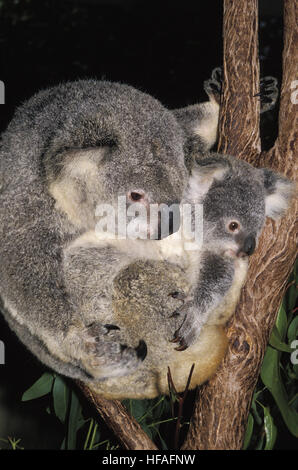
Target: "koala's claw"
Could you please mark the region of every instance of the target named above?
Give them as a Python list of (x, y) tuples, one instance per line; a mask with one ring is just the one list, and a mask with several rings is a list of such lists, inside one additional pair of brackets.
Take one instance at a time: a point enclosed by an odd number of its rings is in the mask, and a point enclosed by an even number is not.
[(278, 87), (278, 82), (276, 78), (271, 76), (267, 76), (260, 79), (260, 92), (254, 96), (260, 97), (261, 104), (261, 108), (260, 112), (262, 113), (273, 109), (277, 101), (279, 92)]
[(199, 335), (200, 331), (200, 326), (198, 322), (198, 316), (197, 309), (193, 302), (194, 301), (188, 301), (180, 308), (176, 310), (180, 315), (184, 315), (184, 319), (180, 327), (175, 331), (173, 339), (170, 341), (173, 343), (179, 343), (179, 346), (175, 350), (179, 351), (183, 351), (196, 341)]
[(212, 72), (211, 74), (211, 78), (205, 81), (204, 82), (204, 89), (210, 99), (215, 99), (215, 100), (219, 105), (222, 91), (222, 71), (221, 67), (216, 67)]
[(174, 336), (174, 337), (170, 342), (174, 343), (178, 343), (179, 341), (180, 345), (179, 346), (175, 348), (175, 350), (180, 351), (182, 351), (188, 348), (187, 344), (184, 342), (183, 338), (180, 337), (178, 333), (179, 331), (179, 329), (175, 331)]

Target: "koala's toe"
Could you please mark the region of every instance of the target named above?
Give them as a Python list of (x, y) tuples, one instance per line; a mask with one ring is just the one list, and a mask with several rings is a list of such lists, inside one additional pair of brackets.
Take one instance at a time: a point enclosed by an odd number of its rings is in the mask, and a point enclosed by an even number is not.
[(277, 101), (279, 92), (278, 87), (278, 82), (276, 78), (271, 76), (267, 76), (260, 79), (260, 92), (256, 96), (260, 96), (261, 106), (261, 113), (268, 111), (274, 108)]

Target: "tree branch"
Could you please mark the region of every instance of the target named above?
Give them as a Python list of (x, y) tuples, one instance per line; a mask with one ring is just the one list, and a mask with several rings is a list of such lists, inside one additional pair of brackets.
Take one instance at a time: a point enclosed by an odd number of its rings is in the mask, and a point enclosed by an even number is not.
[[(243, 290), (236, 313), (228, 328), (229, 350), (216, 376), (199, 390), (197, 399), (188, 435), (183, 446), (184, 449), (241, 449), (242, 447), (251, 400), (267, 345), (285, 289), (286, 283), (295, 260), (297, 247), (295, 239), (297, 233), (296, 216), (298, 207), (296, 200), (286, 218), (278, 223), (268, 220), (256, 253), (251, 259), (247, 282)], [(259, 145), (258, 116), (256, 116), (256, 104), (251, 97), (257, 92), (258, 69), (256, 51), (257, 37), (257, 4), (256, 0), (250, 2), (225, 0), (224, 7), (225, 64), (224, 69), (227, 75), (225, 79), (223, 111), (220, 129), (220, 150), (233, 154), (256, 165), (263, 165), (277, 169), (293, 179), (297, 173), (297, 162), (295, 167), (295, 157), (297, 161), (297, 128), (295, 124), (297, 113), (295, 106), (290, 99), (290, 83), (296, 79), (297, 49), (297, 3), (290, 0), (284, 1), (284, 33), (283, 74), (279, 120), (279, 135), (274, 147), (268, 152), (258, 154)], [(239, 94), (243, 97), (242, 109)], [(242, 86), (237, 88), (237, 82)]]
[(158, 449), (138, 423), (133, 417), (129, 415), (125, 407), (121, 403), (120, 401), (114, 400), (113, 401), (105, 399), (94, 392), (85, 384), (79, 381), (75, 381), (87, 399), (92, 403), (99, 414), (121, 443), (123, 448), (133, 450), (156, 450)]

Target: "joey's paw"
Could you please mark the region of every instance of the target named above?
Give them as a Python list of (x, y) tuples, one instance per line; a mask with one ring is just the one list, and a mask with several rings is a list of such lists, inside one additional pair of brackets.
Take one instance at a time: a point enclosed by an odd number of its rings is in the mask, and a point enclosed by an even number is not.
[(178, 309), (176, 313), (182, 317), (185, 317), (180, 327), (175, 331), (174, 336), (170, 342), (179, 343), (179, 347), (175, 348), (178, 351), (182, 351), (186, 349), (195, 342), (199, 335), (200, 329), (198, 323), (198, 314), (197, 309), (192, 301), (187, 301), (182, 307)]
[(220, 103), (221, 96), (222, 90), (222, 71), (221, 67), (218, 67), (212, 70), (211, 78), (205, 81), (204, 82), (204, 89), (207, 94), (211, 100), (214, 99), (219, 105)]
[(273, 109), (277, 101), (279, 92), (278, 87), (278, 82), (276, 78), (269, 76), (260, 79), (260, 92), (254, 96), (260, 96), (261, 108), (260, 112), (262, 113)]
[(93, 323), (85, 328), (83, 333), (84, 337), (84, 353), (82, 359), (83, 365), (90, 374), (96, 379), (101, 380), (106, 378), (123, 376), (134, 372), (147, 355), (147, 347), (144, 341), (140, 340), (137, 347), (132, 347), (118, 341), (116, 335), (121, 329), (115, 325)]

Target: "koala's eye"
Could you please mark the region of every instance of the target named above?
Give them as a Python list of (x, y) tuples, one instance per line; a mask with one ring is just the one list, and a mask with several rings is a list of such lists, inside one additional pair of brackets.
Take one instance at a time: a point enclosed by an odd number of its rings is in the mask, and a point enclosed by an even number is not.
[(229, 231), (234, 232), (238, 231), (240, 229), (240, 225), (237, 221), (233, 221), (229, 223), (228, 227)]
[(139, 191), (132, 191), (128, 193), (128, 197), (130, 200), (134, 202), (142, 200), (144, 198), (145, 194), (142, 190), (137, 190)]

